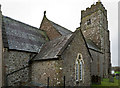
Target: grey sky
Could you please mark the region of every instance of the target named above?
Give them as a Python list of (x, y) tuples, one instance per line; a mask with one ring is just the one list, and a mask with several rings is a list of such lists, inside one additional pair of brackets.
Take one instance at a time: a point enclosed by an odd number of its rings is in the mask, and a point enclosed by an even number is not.
[[(46, 14), (48, 18), (49, 19), (62, 26), (65, 27), (70, 30), (73, 31), (78, 27), (80, 26), (79, 23), (80, 23), (81, 15), (81, 10), (85, 10), (86, 8), (91, 6), (93, 3), (97, 1), (98, 0), (1, 0), (0, 4), (2, 5), (2, 11), (3, 15), (8, 16), (15, 19), (31, 25), (39, 28), (41, 22), (43, 17), (43, 13), (46, 9), (47, 13)], [(106, 9), (107, 9), (108, 13), (108, 28), (110, 31), (111, 49), (112, 65), (114, 66), (118, 65), (118, 0), (101, 0)]]

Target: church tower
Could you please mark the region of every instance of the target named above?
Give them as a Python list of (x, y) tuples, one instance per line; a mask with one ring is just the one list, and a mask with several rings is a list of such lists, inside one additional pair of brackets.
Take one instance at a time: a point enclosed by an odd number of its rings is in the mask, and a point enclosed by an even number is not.
[(103, 70), (104, 74), (104, 77), (108, 77), (108, 75), (110, 72), (110, 66), (111, 68), (110, 59), (110, 46), (109, 33), (108, 26), (107, 15), (107, 11), (103, 5), (100, 1), (100, 0), (97, 2), (96, 3), (96, 4), (91, 5), (91, 7), (90, 8), (86, 8), (86, 10), (82, 10), (81, 13), (81, 21), (80, 26), (81, 24), (81, 29), (85, 38), (90, 40), (100, 49), (104, 56), (104, 60), (103, 58), (104, 61), (103, 66), (104, 72)]

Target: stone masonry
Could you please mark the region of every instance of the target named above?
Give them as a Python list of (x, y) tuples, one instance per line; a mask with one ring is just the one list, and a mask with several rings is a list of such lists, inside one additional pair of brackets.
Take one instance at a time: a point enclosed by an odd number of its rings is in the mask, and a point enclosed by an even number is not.
[(3, 49), (2, 36), (2, 18), (1, 5), (0, 6), (0, 87), (4, 86), (3, 85), (3, 60), (2, 53)]
[(65, 77), (61, 74), (63, 74), (62, 68), (63, 70), (62, 64), (63, 60), (53, 60), (49, 61), (50, 60), (46, 61), (36, 61), (32, 63), (32, 68), (31, 66), (32, 71), (31, 76), (31, 81), (37, 83), (39, 83), (44, 86), (47, 86), (48, 82), (48, 76), (49, 78), (49, 85), (52, 86), (63, 86), (63, 77)]
[[(71, 42), (72, 43), (69, 43), (67, 48), (65, 50), (62, 56), (60, 57), (64, 59), (64, 64), (63, 62), (64, 69), (63, 67), (63, 72), (66, 77), (66, 86), (90, 86), (91, 82), (91, 80), (90, 82), (91, 78), (90, 73), (91, 75), (90, 67), (91, 67), (90, 63), (92, 60), (89, 54), (90, 53), (85, 51), (88, 51), (85, 43), (84, 38), (83, 38), (79, 28), (75, 31), (74, 35), (75, 35)], [(75, 77), (75, 62), (77, 58), (78, 53), (81, 53), (83, 57), (84, 65), (83, 63), (84, 69), (83, 67), (84, 71), (84, 74), (83, 81), (79, 81), (79, 83), (76, 82)], [(82, 47), (77, 47), (80, 46)]]
[[(65, 28), (49, 20), (46, 16), (46, 12), (44, 12), (44, 16), (39, 29), (26, 24), (15, 20), (8, 17), (3, 16), (1, 10), (1, 6), (0, 9), (0, 87), (5, 86), (18, 86), (23, 85), (23, 86), (33, 82), (33, 83), (42, 85), (43, 86), (47, 86), (48, 84), (48, 76), (49, 78), (49, 86), (63, 86), (64, 84), (64, 76), (65, 78), (65, 82), (66, 86), (90, 86), (91, 84), (91, 76), (96, 75), (94, 76), (99, 76), (102, 78), (107, 78), (110, 73), (111, 67), (111, 62), (110, 57), (111, 59), (109, 34), (107, 16), (107, 11), (101, 2), (97, 2), (96, 4), (91, 5), (91, 7), (86, 9), (86, 10), (81, 11), (81, 20), (80, 27), (79, 27), (74, 31), (76, 32), (72, 32)], [(80, 75), (78, 81), (76, 81), (76, 60), (79, 54), (83, 55), (82, 56), (83, 63), (82, 68), (82, 80), (80, 80)], [(87, 39), (88, 40), (89, 40), (96, 46), (89, 47)], [(80, 74), (80, 70), (80, 66), (79, 69), (79, 74)], [(48, 45), (50, 47), (45, 47)], [(52, 47), (51, 49), (51, 45), (53, 45)], [(97, 51), (96, 49), (97, 46)]]
[[(49, 76), (50, 81), (49, 85), (52, 86), (63, 86), (64, 81), (63, 78), (65, 75), (65, 80), (66, 86), (90, 86), (91, 82), (90, 79), (91, 81), (90, 72), (90, 66), (91, 68), (90, 64), (91, 60), (92, 60), (88, 52), (87, 51), (89, 50), (87, 50), (85, 42), (81, 33), (80, 30), (77, 30), (73, 35), (74, 37), (73, 38), (69, 43), (63, 52), (61, 56), (59, 56), (58, 60), (54, 60), (38, 61), (33, 61), (31, 67), (32, 71), (31, 78), (32, 76), (31, 80), (37, 83), (41, 83), (41, 85), (47, 85), (47, 79)], [(79, 83), (76, 82), (75, 77), (75, 62), (77, 58), (78, 53), (81, 53), (83, 55), (84, 65), (84, 72), (83, 81), (79, 81)], [(80, 47), (77, 46), (82, 46)]]
[[(93, 58), (92, 64), (91, 67), (91, 74), (97, 76), (99, 76), (103, 78), (103, 76), (104, 64), (103, 65), (104, 61), (104, 54), (101, 52), (97, 52), (91, 49), (90, 48), (90, 52)], [(95, 69), (92, 69), (93, 68)]]
[(21, 83), (21, 85), (28, 82), (29, 80), (29, 66), (28, 66), (30, 58), (31, 58), (31, 53), (27, 52), (16, 51), (14, 50), (9, 50), (6, 48), (4, 48), (4, 52), (3, 53), (5, 54), (3, 54), (5, 62), (5, 73), (6, 85), (10, 86), (17, 85)]
[(51, 22), (49, 21), (48, 20), (46, 17), (45, 13), (41, 24), (40, 29), (45, 31), (49, 39), (52, 40), (56, 38), (61, 36), (60, 33), (58, 33), (56, 29), (52, 26), (51, 27)]
[[(91, 7), (81, 12), (81, 28), (86, 39), (89, 39), (96, 44), (103, 54), (104, 57), (102, 58), (104, 58), (102, 66), (99, 67), (101, 67), (103, 66), (102, 70), (103, 69), (104, 71), (103, 72), (104, 76), (102, 77), (108, 77), (108, 76), (110, 69), (111, 65), (110, 67), (110, 48), (109, 33), (108, 26), (107, 15), (107, 11), (104, 6), (103, 6), (101, 2), (97, 2), (96, 5), (91, 5)], [(101, 60), (100, 58), (99, 56), (99, 60)]]

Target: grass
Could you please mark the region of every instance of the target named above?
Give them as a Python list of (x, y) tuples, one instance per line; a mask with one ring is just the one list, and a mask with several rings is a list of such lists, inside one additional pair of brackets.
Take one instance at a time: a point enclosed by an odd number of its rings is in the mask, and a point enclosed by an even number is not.
[(120, 74), (120, 71), (118, 71), (114, 73), (119, 74)]
[(109, 83), (109, 79), (104, 79), (102, 80), (100, 85), (94, 84), (92, 84), (92, 88), (95, 88), (99, 87), (100, 88), (105, 86), (106, 87), (112, 87), (117, 86), (117, 88), (120, 88), (120, 80), (117, 80), (115, 77), (114, 79), (114, 83), (110, 82)]

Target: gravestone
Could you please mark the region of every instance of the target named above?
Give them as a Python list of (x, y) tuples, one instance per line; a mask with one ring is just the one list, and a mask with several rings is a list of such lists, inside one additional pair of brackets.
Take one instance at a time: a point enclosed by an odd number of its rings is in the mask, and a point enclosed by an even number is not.
[(116, 79), (119, 80), (120, 79), (120, 75), (118, 74), (116, 74)]
[(92, 83), (95, 84), (101, 84), (101, 78), (102, 77), (93, 75), (92, 78)]
[(98, 84), (101, 84), (101, 78), (102, 77), (98, 76)]

